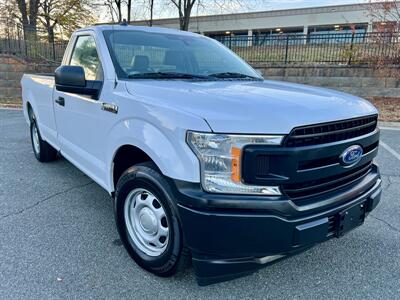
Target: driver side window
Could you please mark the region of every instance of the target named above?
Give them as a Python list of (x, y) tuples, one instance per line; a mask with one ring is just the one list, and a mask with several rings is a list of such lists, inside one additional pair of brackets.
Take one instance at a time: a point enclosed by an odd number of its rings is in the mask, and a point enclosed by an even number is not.
[(94, 38), (91, 36), (79, 36), (76, 41), (75, 46), (73, 50), (69, 65), (74, 66), (79, 66), (83, 67), (85, 74), (86, 80), (96, 80), (103, 81), (103, 72), (97, 51)]

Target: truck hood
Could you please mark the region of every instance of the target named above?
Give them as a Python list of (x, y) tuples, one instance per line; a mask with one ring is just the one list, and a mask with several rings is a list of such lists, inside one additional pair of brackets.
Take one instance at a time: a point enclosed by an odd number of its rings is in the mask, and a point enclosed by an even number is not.
[(205, 119), (214, 132), (227, 133), (272, 134), (287, 134), (295, 127), (358, 117), (377, 113), (375, 107), (367, 101), (351, 95), (331, 90), (309, 86), (275, 81), (182, 81), (167, 80), (163, 81), (149, 80), (126, 81), (126, 86), (129, 93), (138, 100), (147, 101), (154, 105), (160, 105), (187, 112)]

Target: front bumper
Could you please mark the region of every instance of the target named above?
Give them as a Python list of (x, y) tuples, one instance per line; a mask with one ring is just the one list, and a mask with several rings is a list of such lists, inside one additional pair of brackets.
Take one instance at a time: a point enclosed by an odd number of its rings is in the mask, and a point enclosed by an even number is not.
[[(269, 199), (268, 197), (223, 195), (215, 195), (204, 193), (197, 185), (175, 182), (177, 205), (186, 243), (192, 252), (193, 263), (199, 284), (204, 285), (234, 278), (254, 271), (259, 267), (289, 255), (302, 251), (341, 233), (335, 224), (336, 220), (340, 213), (360, 205), (364, 211), (363, 218), (376, 207), (380, 200), (381, 192), (381, 180), (377, 166), (373, 164), (373, 170), (361, 181), (343, 190), (328, 194), (325, 200), (311, 205), (298, 206), (289, 200)], [(346, 230), (350, 230), (361, 224), (351, 223), (347, 225)]]

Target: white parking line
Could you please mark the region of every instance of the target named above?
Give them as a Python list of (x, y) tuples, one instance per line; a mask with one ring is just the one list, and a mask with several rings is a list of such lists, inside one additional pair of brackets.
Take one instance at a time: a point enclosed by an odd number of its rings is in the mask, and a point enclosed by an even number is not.
[(378, 127), (382, 130), (389, 130), (396, 131), (400, 131), (400, 128), (396, 127), (382, 127), (380, 126)]
[(390, 153), (396, 158), (400, 161), (400, 154), (388, 145), (385, 143), (381, 141), (380, 142), (379, 144), (386, 150)]

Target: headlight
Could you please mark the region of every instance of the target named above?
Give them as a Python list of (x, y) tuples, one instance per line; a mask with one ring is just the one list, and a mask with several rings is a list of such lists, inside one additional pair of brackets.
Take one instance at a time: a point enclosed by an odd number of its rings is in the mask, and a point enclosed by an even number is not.
[(200, 161), (202, 185), (204, 190), (214, 193), (226, 193), (253, 194), (277, 196), (281, 195), (279, 187), (275, 186), (264, 186), (246, 185), (241, 182), (241, 165), (242, 151), (245, 146), (250, 144), (255, 145), (280, 145), (284, 136), (266, 135), (240, 135), (201, 133), (188, 131), (187, 136), (187, 142)]

